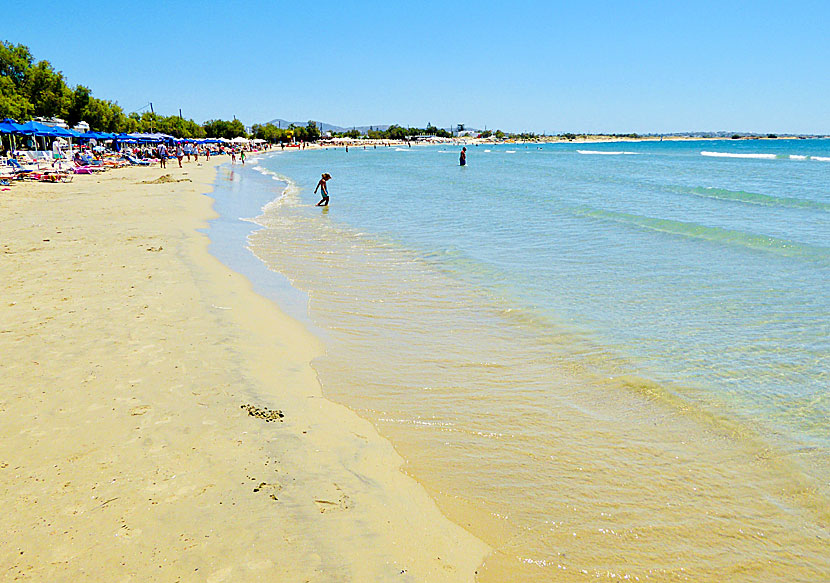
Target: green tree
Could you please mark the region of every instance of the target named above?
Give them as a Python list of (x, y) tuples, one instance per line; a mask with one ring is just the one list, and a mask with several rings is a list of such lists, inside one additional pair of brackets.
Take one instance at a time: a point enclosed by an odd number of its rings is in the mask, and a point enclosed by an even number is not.
[(216, 120), (209, 120), (202, 125), (206, 137), (231, 139), (235, 137), (247, 135), (243, 124), (238, 120), (229, 121), (218, 119)]
[(13, 81), (9, 78), (4, 76), (0, 78), (0, 119), (11, 118), (21, 121), (30, 120), (32, 113), (32, 105), (28, 99), (15, 88)]
[(39, 61), (35, 66), (30, 68), (25, 78), (24, 91), (32, 105), (34, 115), (51, 117), (52, 116), (65, 117), (68, 113), (72, 98), (72, 93), (66, 84), (63, 76), (60, 72), (56, 72), (48, 61)]
[(252, 135), (257, 138), (265, 140), (272, 143), (290, 141), (290, 137), (287, 132), (287, 130), (281, 129), (270, 123), (264, 125), (256, 124), (252, 125)]
[(316, 122), (309, 120), (305, 128), (305, 140), (311, 142), (315, 142), (320, 139), (321, 135), (320, 129), (317, 126)]
[(388, 139), (401, 140), (406, 139), (407, 133), (405, 129), (400, 126), (396, 125), (392, 125), (385, 132)]
[(74, 89), (65, 119), (70, 127), (74, 127), (78, 122), (82, 121), (84, 109), (88, 106), (91, 96), (91, 90), (85, 86), (79, 85)]
[[(21, 45), (14, 45), (9, 42), (3, 41), (0, 45), (0, 77), (6, 78), (10, 80), (13, 86), (19, 89), (24, 85), (27, 74), (33, 63), (33, 58), (27, 46)], [(7, 95), (4, 89), (3, 95)]]
[(81, 115), (83, 120), (89, 123), (91, 129), (98, 131), (111, 132), (120, 132), (126, 125), (127, 118), (120, 106), (113, 102), (90, 97), (86, 106), (82, 111)]

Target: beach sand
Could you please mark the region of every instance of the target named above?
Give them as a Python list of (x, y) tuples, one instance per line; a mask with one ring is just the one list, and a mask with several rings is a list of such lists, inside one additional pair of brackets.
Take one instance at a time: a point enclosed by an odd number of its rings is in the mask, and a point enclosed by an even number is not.
[[(0, 195), (0, 489), (3, 503), (3, 536), (0, 543), (0, 581), (470, 581), (489, 548), (442, 515), (423, 487), (400, 471), (402, 459), (365, 419), (323, 397), (310, 360), (324, 349), (304, 328), (254, 292), (245, 278), (227, 269), (207, 252), (208, 237), (198, 231), (212, 215), (209, 192), (221, 159), (183, 168), (132, 168), (113, 170), (99, 176), (77, 176), (71, 184), (18, 184)], [(176, 182), (144, 184), (168, 173)]]

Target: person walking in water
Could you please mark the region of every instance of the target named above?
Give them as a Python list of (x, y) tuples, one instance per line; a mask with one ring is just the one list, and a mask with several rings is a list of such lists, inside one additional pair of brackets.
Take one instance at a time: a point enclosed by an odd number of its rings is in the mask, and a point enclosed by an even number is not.
[(460, 166), (465, 166), (466, 164), (466, 147), (463, 147), (461, 152), (460, 155), (459, 162)]
[(317, 185), (314, 192), (316, 194), (319, 188), (322, 197), (320, 201), (315, 206), (328, 206), (329, 202), (329, 198), (327, 188), (327, 181), (331, 179), (331, 175), (328, 173), (323, 173), (322, 176)]

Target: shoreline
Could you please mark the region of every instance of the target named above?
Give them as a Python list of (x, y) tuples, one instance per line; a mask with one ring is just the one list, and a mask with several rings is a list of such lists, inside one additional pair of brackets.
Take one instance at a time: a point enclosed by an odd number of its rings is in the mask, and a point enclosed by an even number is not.
[[(75, 580), (79, 577), (206, 580), (323, 579), (336, 574), (350, 580), (472, 581), (489, 548), (442, 515), (423, 487), (401, 471), (403, 460), (369, 423), (345, 407), (324, 398), (310, 361), (324, 349), (316, 338), (208, 252), (207, 220), (216, 215), (209, 195), (221, 159), (206, 165), (186, 164), (184, 169), (128, 168), (59, 185), (21, 184), (1, 196), (5, 288), (0, 343), (4, 349), (0, 481), (8, 507), (2, 557), (6, 572), (24, 580)], [(163, 174), (194, 182), (142, 184)]]

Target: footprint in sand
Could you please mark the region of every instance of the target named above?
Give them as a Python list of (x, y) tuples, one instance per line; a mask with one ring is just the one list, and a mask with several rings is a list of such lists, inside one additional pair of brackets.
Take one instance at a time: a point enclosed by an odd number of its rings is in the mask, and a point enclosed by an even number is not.
[(138, 416), (143, 415), (149, 411), (151, 407), (147, 405), (143, 405), (134, 407), (130, 411), (130, 416)]

